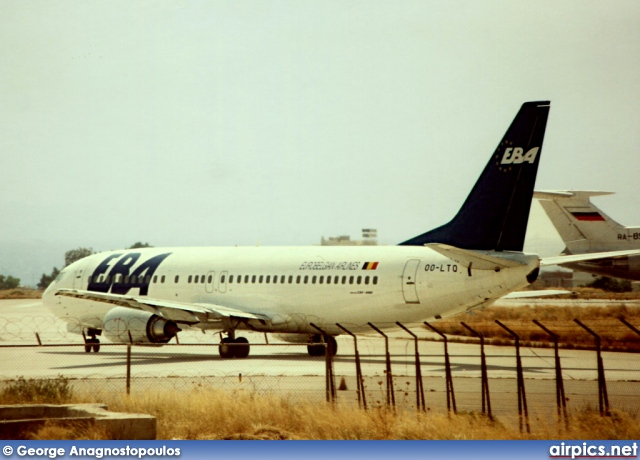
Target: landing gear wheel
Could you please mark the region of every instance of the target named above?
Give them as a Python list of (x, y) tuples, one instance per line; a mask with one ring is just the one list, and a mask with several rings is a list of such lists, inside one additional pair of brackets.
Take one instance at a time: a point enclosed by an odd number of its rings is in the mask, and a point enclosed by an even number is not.
[(314, 357), (321, 356), (325, 356), (325, 350), (331, 347), (332, 352), (332, 356), (335, 356), (337, 352), (337, 342), (333, 336), (324, 336), (324, 343), (328, 344), (325, 346), (323, 343), (323, 338), (318, 335), (311, 337), (311, 343), (307, 345), (308, 353), (309, 355)]
[(234, 340), (230, 338), (222, 338), (219, 347), (219, 354), (222, 359), (229, 359), (234, 357), (234, 347), (228, 345), (234, 343)]
[(250, 347), (249, 343), (247, 339), (243, 337), (239, 337), (235, 339), (235, 343), (239, 345), (234, 347), (233, 353), (235, 357), (240, 359), (247, 358), (250, 352)]
[(330, 345), (332, 353), (332, 356), (335, 356), (337, 354), (338, 346), (335, 337), (331, 336), (328, 336), (324, 338), (328, 345)]
[(86, 353), (90, 353), (93, 349), (93, 352), (99, 352), (100, 348), (100, 340), (94, 337), (90, 338), (86, 339), (84, 347)]
[(325, 347), (322, 345), (313, 345), (309, 344), (311, 345), (307, 345), (308, 353), (310, 356), (314, 357), (323, 356), (325, 351)]

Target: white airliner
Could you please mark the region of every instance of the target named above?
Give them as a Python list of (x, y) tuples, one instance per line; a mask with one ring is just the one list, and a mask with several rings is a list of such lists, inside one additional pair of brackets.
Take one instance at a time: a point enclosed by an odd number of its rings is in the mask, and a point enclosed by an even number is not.
[[(332, 247), (255, 247), (153, 248), (104, 252), (87, 257), (65, 268), (44, 293), (44, 302), (59, 317), (68, 321), (70, 329), (87, 335), (85, 350), (99, 351), (99, 334), (115, 342), (167, 344), (183, 327), (222, 331), (225, 335), (219, 347), (221, 358), (246, 358), (250, 348), (246, 338), (237, 336), (238, 329), (293, 334), (308, 342), (309, 355), (323, 355), (326, 341), (335, 353), (336, 347), (334, 336), (343, 332), (338, 324), (353, 332), (371, 331), (368, 322), (379, 328), (394, 328), (396, 322), (411, 324), (448, 317), (471, 309), (486, 307), (497, 299), (527, 286), (536, 279), (541, 265), (558, 263), (558, 256), (547, 262), (535, 255), (521, 253), (549, 109), (549, 102), (528, 102), (522, 106), (462, 207), (450, 223), (395, 246)], [(575, 261), (607, 256), (602, 254), (570, 257)]]
[[(537, 198), (566, 245), (563, 254), (580, 254), (619, 250), (640, 249), (640, 227), (626, 227), (613, 220), (590, 201), (590, 197), (613, 194), (612, 192), (592, 191), (540, 191), (533, 194)], [(634, 256), (623, 256), (563, 264), (574, 269), (600, 275), (621, 278), (631, 280), (640, 280), (640, 255)]]

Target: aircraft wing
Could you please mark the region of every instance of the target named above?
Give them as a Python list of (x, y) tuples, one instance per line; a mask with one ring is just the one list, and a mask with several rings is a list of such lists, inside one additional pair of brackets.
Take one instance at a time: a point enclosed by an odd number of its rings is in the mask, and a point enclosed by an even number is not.
[(225, 306), (207, 303), (192, 303), (162, 300), (140, 296), (141, 297), (71, 289), (57, 289), (55, 296), (63, 296), (99, 302), (109, 303), (114, 305), (146, 311), (176, 322), (191, 323), (196, 323), (225, 318), (235, 318), (251, 320), (256, 320), (263, 322), (270, 320), (267, 316), (243, 311)]
[(541, 266), (556, 265), (560, 265), (566, 263), (580, 262), (585, 261), (620, 257), (640, 254), (640, 249), (633, 250), (614, 251), (595, 253), (589, 253), (570, 255), (565, 255), (541, 258), (540, 264)]
[(567, 295), (572, 294), (572, 291), (562, 290), (534, 290), (532, 291), (520, 291), (512, 292), (500, 298), (503, 299), (509, 299), (528, 298), (549, 296), (560, 295)]
[(444, 244), (434, 243), (424, 245), (429, 248), (457, 262), (467, 268), (472, 265), (473, 269), (480, 270), (491, 270), (516, 267), (524, 265), (522, 263), (515, 261), (491, 256), (477, 252), (467, 250)]

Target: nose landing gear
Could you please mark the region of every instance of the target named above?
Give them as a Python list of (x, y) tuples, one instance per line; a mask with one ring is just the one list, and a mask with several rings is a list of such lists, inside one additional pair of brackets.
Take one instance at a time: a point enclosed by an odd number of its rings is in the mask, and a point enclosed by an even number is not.
[(100, 332), (92, 329), (90, 329), (86, 332), (90, 335), (88, 339), (83, 332), (83, 336), (85, 344), (84, 348), (86, 353), (90, 353), (92, 351), (96, 353), (100, 351), (100, 340), (95, 336), (100, 334)]

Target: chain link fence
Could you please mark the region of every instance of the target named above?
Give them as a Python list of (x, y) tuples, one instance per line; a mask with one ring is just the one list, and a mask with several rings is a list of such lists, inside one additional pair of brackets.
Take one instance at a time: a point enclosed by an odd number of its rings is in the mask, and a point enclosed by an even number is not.
[[(496, 414), (523, 414), (522, 397), (527, 399), (529, 412), (555, 415), (558, 404), (557, 394), (558, 376), (553, 349), (521, 348), (522, 374), (518, 373), (515, 348), (511, 346), (487, 346), (486, 359), (483, 365), (479, 343), (457, 344), (455, 350), (445, 354), (442, 339), (424, 327), (412, 327), (419, 341), (402, 331), (390, 332), (388, 341), (374, 331), (354, 339), (346, 335), (338, 337), (338, 354), (328, 362), (325, 357), (312, 357), (307, 354), (306, 345), (280, 342), (274, 336), (251, 332), (245, 333), (251, 344), (251, 355), (245, 359), (221, 359), (218, 354), (219, 334), (190, 330), (179, 332), (179, 345), (174, 339), (167, 345), (130, 346), (126, 344), (111, 344), (103, 339), (99, 352), (86, 352), (82, 336), (69, 332), (67, 324), (51, 316), (23, 315), (0, 316), (0, 392), (21, 377), (28, 379), (67, 379), (75, 394), (92, 398), (104, 392), (142, 394), (159, 390), (187, 392), (193, 389), (211, 389), (248, 392), (254, 394), (280, 396), (292, 401), (331, 401), (363, 407), (391, 407), (427, 411), (480, 411)], [(607, 407), (640, 411), (640, 355), (633, 353), (603, 353), (599, 361), (594, 351), (561, 350), (562, 369), (559, 376), (564, 380), (564, 398), (571, 408), (598, 407), (602, 402), (602, 384), (606, 385)], [(447, 355), (453, 377), (447, 378)], [(489, 401), (481, 399), (486, 389)], [(598, 366), (604, 362), (604, 373)]]

